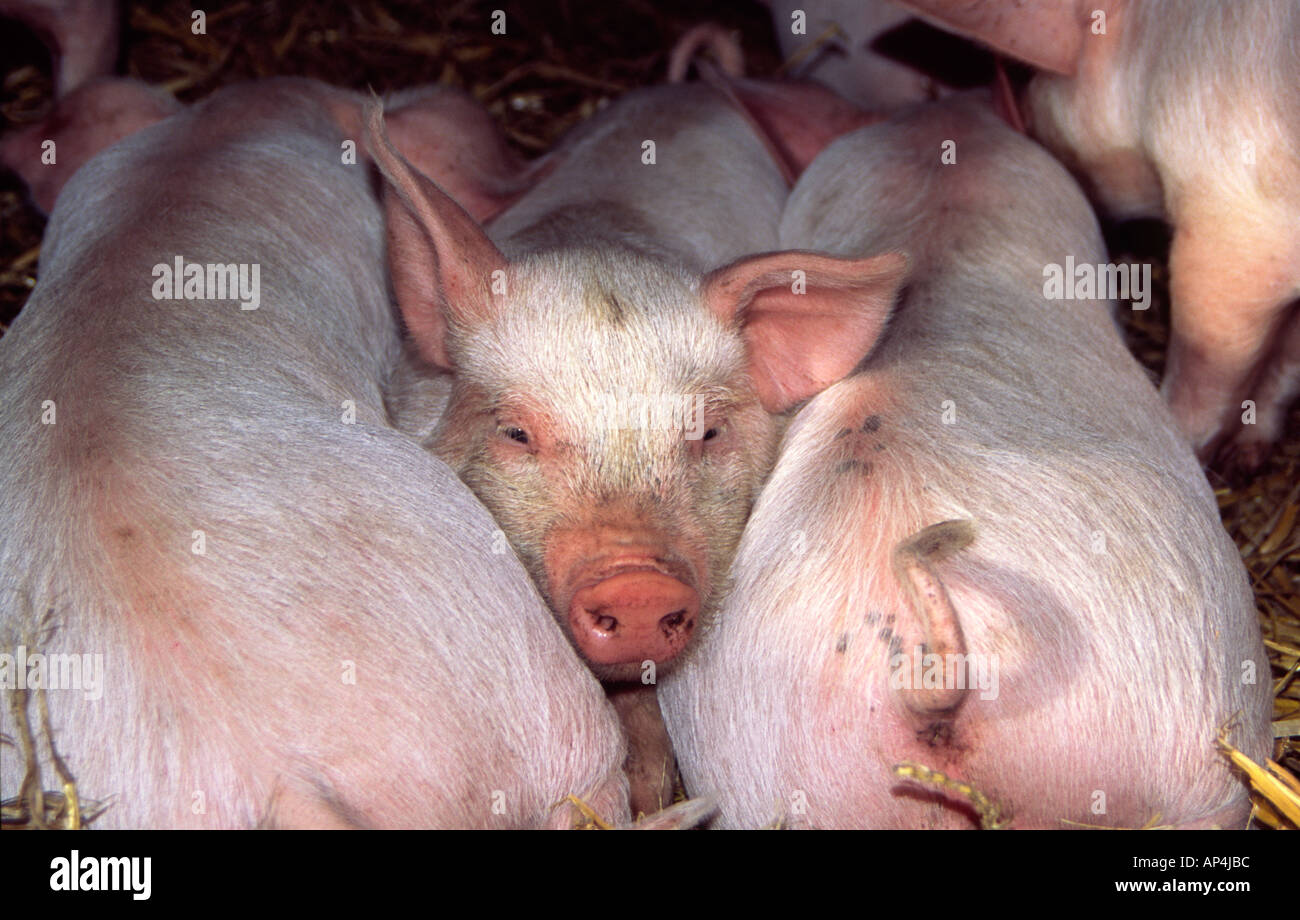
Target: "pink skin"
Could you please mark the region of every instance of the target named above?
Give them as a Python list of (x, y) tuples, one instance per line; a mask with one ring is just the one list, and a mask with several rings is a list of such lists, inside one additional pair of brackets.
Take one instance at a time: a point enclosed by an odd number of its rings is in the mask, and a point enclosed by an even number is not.
[[(683, 238), (678, 223), (731, 257), (751, 244), (700, 202), (737, 168), (763, 182), (762, 197), (747, 186), (758, 227), (768, 201), (775, 221), (781, 184), (770, 159), (731, 107), (706, 87), (664, 87), (629, 95), (560, 150), (555, 171), (493, 224), (490, 239), (462, 208), (385, 144), (376, 112), (369, 147), (387, 178), (390, 269), (402, 315), (423, 360), (454, 375), (444, 414), (425, 444), (448, 462), (487, 505), (573, 643), (605, 682), (636, 682), (619, 709), (628, 738), (633, 811), (651, 811), (663, 801), (672, 761), (652, 682), (684, 657), (714, 610), (742, 524), (767, 470), (782, 423), (779, 415), (849, 372), (877, 339), (906, 262), (899, 254), (850, 261), (790, 252), (744, 257), (704, 275), (696, 246), (673, 257)], [(601, 397), (611, 385), (658, 399), (691, 396), (701, 417), (700, 438), (687, 437), (680, 420), (670, 425), (616, 422)], [(664, 144), (663, 163), (647, 173), (637, 155), (649, 121)], [(846, 287), (860, 290), (871, 309), (843, 309), (831, 292)], [(735, 168), (702, 157), (712, 143), (744, 154)], [(614, 175), (592, 174), (586, 160), (620, 163)]]
[(837, 137), (877, 121), (879, 116), (866, 111), (818, 83), (743, 79), (743, 57), (736, 35), (710, 23), (688, 30), (671, 51), (668, 73), (670, 82), (684, 82), (694, 57), (704, 48), (708, 48), (719, 63), (719, 69), (704, 61), (697, 64), (703, 80), (727, 96), (748, 120), (791, 186), (824, 147)]
[[(980, 40), (1043, 69), (1027, 88), (1027, 120), (1034, 135), (1078, 174), (1094, 199), (1116, 218), (1164, 217), (1174, 228), (1170, 257), (1171, 335), (1162, 392), (1198, 457), (1232, 479), (1246, 479), (1259, 469), (1283, 428), (1288, 407), (1300, 393), (1299, 352), (1294, 345), (1278, 347), (1300, 291), (1300, 102), (1293, 77), (1299, 63), (1300, 17), (1292, 0), (1261, 0), (1239, 4), (1171, 0), (1113, 1), (899, 0), (938, 24)], [(1253, 403), (1254, 421), (1242, 408)]]
[[(11, 166), (23, 178), (36, 205), (47, 214), (52, 211), (59, 191), (72, 175), (96, 153), (182, 109), (180, 104), (160, 90), (135, 79), (103, 78), (81, 86), (56, 104), (55, 110), (44, 121), (10, 133), (0, 140), (0, 161)], [(57, 137), (54, 163), (43, 162), (44, 143)]]
[[(99, 154), (62, 187), (45, 235), (39, 284), (0, 345), (0, 371), (8, 395), (0, 409), (0, 645), (104, 657), (103, 697), (49, 693), (57, 744), (86, 798), (117, 798), (98, 824), (113, 827), (559, 827), (573, 824), (572, 793), (616, 824), (628, 819), (625, 747), (614, 712), (512, 555), (491, 553), (497, 524), (451, 470), (389, 424), (380, 393), (398, 353), (399, 331), (383, 270), (383, 222), (365, 165), (340, 162), (350, 95), (307, 80), (270, 80), (227, 88)], [(249, 312), (228, 300), (170, 301), (151, 297), (151, 267), (180, 253), (193, 260), (250, 261), (260, 266), (263, 301)], [(11, 796), (21, 779), (6, 751), (1, 794)], [(57, 425), (40, 424), (44, 400), (58, 405)], [(0, 731), (17, 738), (6, 695)], [(52, 609), (55, 630), (40, 621)]]
[[(1212, 491), (1165, 405), (1117, 334), (1108, 301), (1057, 301), (1044, 295), (1042, 267), (1071, 254), (1078, 263), (1098, 263), (1106, 252), (1090, 207), (1059, 163), (971, 100), (956, 99), (908, 112), (835, 142), (806, 172), (786, 203), (781, 244), (850, 255), (903, 246), (915, 272), (884, 339), (858, 373), (826, 389), (798, 412), (749, 521), (733, 564), (731, 588), (714, 626), (660, 686), (660, 700), (687, 789), (716, 797), (722, 827), (953, 828), (976, 826), (969, 788), (998, 804), (1013, 828), (1245, 825), (1250, 808), (1247, 791), (1215, 747), (1225, 724), (1236, 747), (1260, 761), (1271, 747), (1268, 668), (1247, 573), (1220, 521)], [(894, 772), (910, 761), (955, 781), (937, 789)], [(933, 154), (950, 138), (961, 154), (946, 167)], [(936, 654), (938, 674), (922, 661)]]

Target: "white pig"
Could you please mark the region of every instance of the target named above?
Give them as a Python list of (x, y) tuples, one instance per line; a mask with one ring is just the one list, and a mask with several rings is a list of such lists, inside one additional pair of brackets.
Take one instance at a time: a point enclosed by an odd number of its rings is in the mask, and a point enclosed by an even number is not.
[[(1048, 300), (1043, 271), (1068, 259), (1096, 265), (1106, 256), (1094, 217), (1075, 183), (1047, 154), (968, 99), (917, 109), (834, 142), (793, 189), (781, 226), (781, 244), (852, 257), (899, 247), (912, 257), (908, 286), (877, 348), (857, 374), (827, 389), (798, 413), (745, 532), (733, 569), (734, 589), (695, 654), (661, 683), (662, 708), (688, 790), (716, 797), (721, 827), (972, 827), (977, 803), (1011, 827), (1244, 825), (1250, 807), (1244, 788), (1215, 750), (1215, 737), (1226, 724), (1239, 748), (1259, 759), (1269, 747), (1269, 673), (1246, 575), (1199, 467), (1162, 401), (1122, 343), (1103, 300)], [(908, 762), (948, 777), (946, 785), (922, 785), (893, 771)], [(845, 291), (842, 298), (876, 314), (883, 308)]]
[[(447, 412), (435, 427), (396, 406), (401, 427), (429, 434), (426, 443), (451, 465), (491, 510), (576, 647), (602, 680), (635, 688), (615, 695), (630, 741), (634, 812), (656, 808), (671, 791), (672, 763), (652, 689), (656, 676), (671, 666), (715, 608), (744, 521), (770, 465), (784, 412), (849, 372), (875, 337), (870, 317), (855, 309), (839, 310), (823, 294), (837, 284), (854, 283), (867, 299), (892, 297), (903, 265), (896, 255), (855, 263), (782, 254), (745, 257), (772, 248), (787, 189), (781, 170), (745, 117), (725, 96), (705, 86), (681, 85), (633, 92), (581, 127), (555, 151), (553, 170), (484, 232), (435, 185), (385, 147), (375, 124), (374, 154), (389, 180), (390, 260), (398, 302), (423, 360), (454, 375)], [(807, 272), (799, 282), (792, 291), (791, 267)]]
[(1091, 193), (1114, 217), (1165, 217), (1175, 228), (1170, 254), (1171, 338), (1162, 390), (1183, 430), (1200, 455), (1234, 476), (1256, 471), (1283, 430), (1287, 408), (1300, 388), (1300, 194), (1300, 5), (1293, 0), (1062, 0), (904, 0), (903, 5), (1045, 69), (1029, 86), (1026, 115), (1031, 132), (1083, 177)]
[[(55, 743), (87, 798), (114, 800), (99, 824), (122, 827), (469, 827), (570, 826), (572, 793), (612, 820), (627, 819), (624, 747), (614, 714), (596, 682), (575, 656), (488, 514), (445, 465), (388, 424), (380, 394), (399, 350), (398, 322), (385, 285), (382, 217), (363, 162), (344, 162), (358, 122), (358, 97), (308, 81), (278, 80), (235, 86), (131, 136), (89, 161), (62, 190), (46, 231), (38, 285), (0, 347), (0, 720), (12, 736), (11, 693), (47, 674)], [(455, 96), (439, 121), (437, 96), (415, 117), (429, 150), (474, 141)], [(4, 746), (3, 794), (15, 795), (24, 771)], [(448, 170), (433, 170), (451, 186), (462, 172), (446, 149)], [(221, 266), (233, 267), (226, 290), (214, 286)], [(38, 629), (47, 610), (56, 630)]]

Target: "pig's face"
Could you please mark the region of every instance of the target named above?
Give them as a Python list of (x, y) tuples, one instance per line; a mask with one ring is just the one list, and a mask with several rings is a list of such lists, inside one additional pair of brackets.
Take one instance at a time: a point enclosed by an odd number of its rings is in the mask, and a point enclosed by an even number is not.
[(682, 652), (715, 606), (745, 521), (773, 459), (779, 424), (763, 407), (752, 383), (742, 335), (705, 309), (697, 282), (628, 251), (569, 251), (562, 255), (544, 254), (510, 265), (504, 303), (493, 320), (451, 330), (448, 345), (458, 376), (434, 446), (488, 506), (579, 650), (603, 680), (638, 679), (642, 661), (653, 660), (660, 671)]
[(606, 238), (591, 246), (580, 221), (560, 220), (548, 229), (556, 239), (509, 261), (462, 208), (402, 158), (384, 137), (380, 110), (369, 111), (369, 147), (385, 177), (390, 273), (401, 312), (423, 359), (456, 375), (452, 393), (433, 445), (491, 510), (579, 650), (604, 680), (637, 679), (642, 661), (668, 664), (685, 650), (716, 600), (748, 512), (771, 464), (778, 431), (773, 419), (847, 374), (877, 341), (907, 266), (902, 253), (848, 260), (797, 251), (749, 256), (700, 278), (673, 268), (672, 263)]

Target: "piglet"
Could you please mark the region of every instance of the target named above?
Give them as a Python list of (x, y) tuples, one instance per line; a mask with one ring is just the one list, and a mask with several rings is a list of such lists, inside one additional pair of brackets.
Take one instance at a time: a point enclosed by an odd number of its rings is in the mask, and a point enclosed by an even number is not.
[(1170, 257), (1171, 339), (1162, 389), (1181, 427), (1201, 457), (1237, 477), (1257, 470), (1284, 429), (1286, 409), (1300, 388), (1300, 198), (1300, 6), (1292, 0), (1076, 0), (1026, 0), (905, 0), (904, 5), (1044, 69), (1028, 86), (1026, 112), (1031, 132), (1083, 177), (1093, 196), (1116, 218), (1165, 217), (1174, 227)]
[[(37, 286), (0, 347), (0, 677), (3, 730), (16, 738), (20, 692), (44, 687), (55, 741), (84, 798), (113, 800), (98, 824), (123, 827), (570, 827), (570, 793), (613, 822), (627, 820), (624, 747), (614, 714), (596, 681), (577, 659), (486, 510), (444, 464), (388, 424), (381, 393), (399, 352), (398, 321), (385, 284), (383, 221), (363, 160), (353, 162), (361, 98), (314, 82), (285, 79), (235, 86), (126, 138), (88, 161), (61, 192), (47, 228)], [(437, 136), (404, 138), (407, 149), (446, 152), (475, 129), (456, 120), (462, 97), (447, 101), (448, 120), (431, 119), (432, 96), (411, 123)], [(24, 772), (4, 747), (3, 795), (15, 795)], [(434, 171), (452, 186), (462, 173), (452, 159)]]
[[(713, 616), (744, 521), (771, 464), (784, 413), (850, 371), (875, 337), (874, 317), (826, 293), (850, 283), (868, 300), (892, 297), (903, 265), (894, 255), (854, 263), (784, 254), (747, 255), (772, 249), (787, 189), (781, 169), (737, 105), (711, 87), (685, 84), (632, 92), (580, 127), (555, 150), (549, 173), (484, 231), (457, 204), (384, 142), (377, 112), (371, 133), (372, 150), (388, 181), (389, 259), (398, 303), (427, 370), (452, 373), (446, 410), (436, 425), (394, 400), (399, 426), (426, 434), (425, 444), (451, 466), (488, 506), (577, 650), (611, 689), (629, 737), (634, 811), (652, 811), (671, 794), (672, 760), (653, 691), (657, 676), (671, 668)], [(790, 271), (805, 272), (793, 289)]]
[(1210, 489), (1166, 407), (1122, 343), (1103, 300), (1048, 300), (1044, 278), (1068, 259), (1095, 266), (1106, 258), (1096, 222), (1076, 184), (1041, 148), (1007, 128), (980, 103), (957, 97), (841, 138), (826, 149), (793, 190), (780, 227), (781, 245), (851, 257), (899, 248), (911, 255), (907, 290), (893, 312), (846, 287), (832, 295), (887, 329), (860, 372), (828, 388), (799, 411), (745, 531), (732, 572), (734, 587), (695, 654), (662, 681), (660, 702), (688, 791), (714, 795), (722, 827), (950, 828), (983, 826), (1038, 827), (1244, 826), (1250, 807), (1245, 788), (1215, 751), (1215, 736), (1227, 725), (1237, 746), (1257, 760), (1269, 751), (1269, 673), (1245, 570), (1219, 519)]

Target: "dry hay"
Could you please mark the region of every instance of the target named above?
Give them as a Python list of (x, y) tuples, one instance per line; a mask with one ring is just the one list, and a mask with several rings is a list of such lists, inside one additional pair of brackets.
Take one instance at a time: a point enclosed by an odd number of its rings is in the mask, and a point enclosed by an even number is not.
[[(274, 75), (304, 75), (347, 87), (383, 91), (439, 82), (468, 90), (495, 115), (521, 153), (535, 155), (609, 99), (630, 88), (661, 81), (671, 43), (700, 18), (699, 5), (681, 0), (486, 2), (423, 3), (418, 0), (311, 0), (301, 3), (247, 0), (209, 5), (205, 37), (190, 33), (191, 3), (174, 0), (124, 1), (121, 71), (166, 87), (183, 101), (192, 102), (231, 82)], [(1296, 825), (1295, 774), (1300, 772), (1300, 550), (1300, 408), (1290, 413), (1286, 436), (1261, 475), (1241, 488), (1212, 479), (1225, 527), (1237, 543), (1252, 579), (1275, 686), (1275, 774), (1260, 765), (1243, 764), (1258, 803), (1260, 826)], [(1155, 302), (1148, 312), (1122, 311), (1130, 347), (1153, 375), (1162, 369), (1167, 332), (1167, 230), (1149, 221), (1110, 230), (1112, 256), (1154, 263)], [(34, 284), (44, 220), (28, 203), (16, 177), (0, 174), (0, 324), (16, 316)], [(0, 130), (37, 120), (48, 109), (52, 87), (47, 53), (31, 36), (11, 27), (0, 41), (0, 56), (7, 62), (0, 76)], [(765, 8), (753, 2), (728, 0), (708, 6), (708, 17), (740, 32), (751, 74), (775, 75), (781, 64)], [(506, 11), (507, 34), (494, 37), (489, 27), (493, 9)]]

